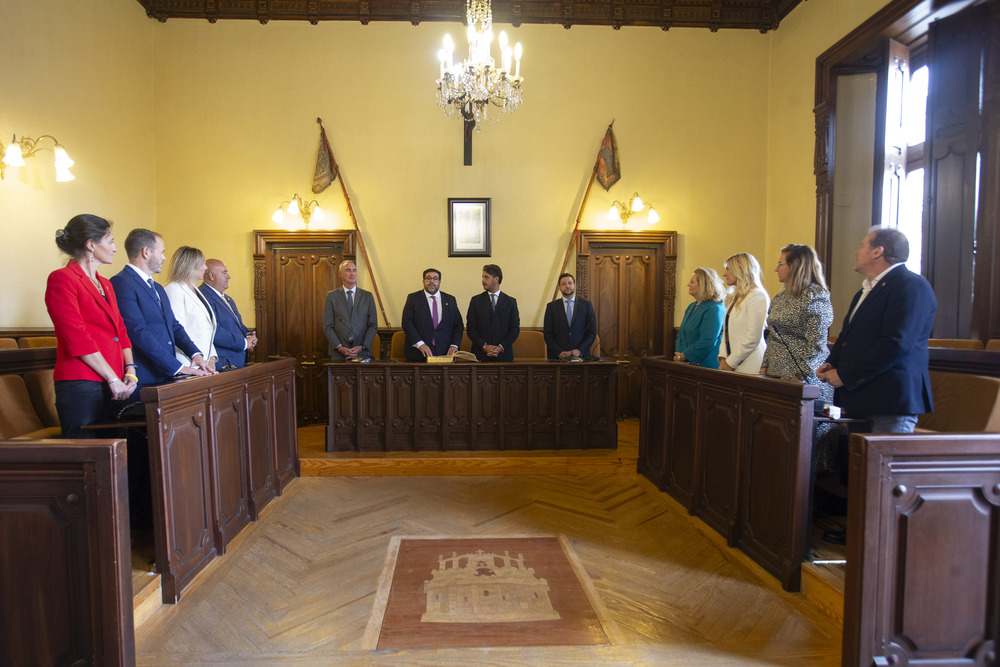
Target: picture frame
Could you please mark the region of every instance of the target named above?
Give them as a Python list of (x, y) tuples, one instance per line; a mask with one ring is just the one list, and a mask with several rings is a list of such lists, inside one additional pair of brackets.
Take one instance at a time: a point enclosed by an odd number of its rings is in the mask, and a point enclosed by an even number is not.
[(448, 257), (491, 257), (491, 198), (448, 198), (448, 207), (449, 246)]

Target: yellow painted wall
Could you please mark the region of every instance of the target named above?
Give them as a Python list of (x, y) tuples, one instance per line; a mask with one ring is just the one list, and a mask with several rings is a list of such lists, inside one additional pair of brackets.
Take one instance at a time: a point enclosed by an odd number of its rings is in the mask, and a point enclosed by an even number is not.
[(0, 305), (0, 327), (51, 326), (43, 301), (46, 276), (67, 261), (56, 248), (53, 235), (76, 213), (94, 213), (114, 221), (119, 250), (116, 264), (101, 271), (108, 277), (126, 262), (121, 243), (131, 226), (155, 226), (155, 144), (153, 132), (153, 36), (155, 23), (149, 20), (138, 3), (121, 0), (32, 0), (0, 2), (0, 24), (3, 28), (0, 74), (0, 141), (9, 142), (12, 134), (36, 138), (44, 133), (55, 136), (75, 161), (73, 182), (56, 183), (51, 150), (44, 150), (20, 169), (9, 170), (0, 185), (0, 219), (5, 259), (0, 265), (0, 282), (5, 288)]
[(772, 36), (768, 129), (767, 217), (766, 256), (761, 259), (767, 280), (766, 286), (773, 295), (779, 288), (774, 271), (780, 248), (790, 243), (815, 244), (815, 177), (813, 171), (815, 125), (814, 120), (816, 58), (887, 4), (884, 0), (830, 0), (822, 2), (803, 2), (784, 19)]
[[(366, 240), (391, 324), (397, 325), (406, 293), (420, 288), (420, 270), (431, 265), (443, 270), (443, 287), (465, 304), (478, 290), (481, 265), (492, 260), (505, 269), (504, 288), (519, 299), (524, 326), (540, 325), (605, 127), (614, 118), (624, 177), (608, 194), (595, 183), (582, 226), (603, 229), (609, 203), (638, 191), (664, 218), (656, 227), (680, 232), (678, 321), (686, 299), (683, 286), (695, 266), (719, 267), (726, 256), (741, 249), (753, 252), (768, 269), (781, 243), (813, 241), (813, 70), (816, 56), (876, 10), (882, 0), (804, 2), (773, 32), (725, 31), (527, 26), (508, 31), (524, 44), (525, 103), (520, 110), (474, 135), (473, 167), (462, 166), (461, 121), (445, 118), (434, 102), (435, 54), (444, 31), (460, 38), (460, 24), (308, 24), (148, 20), (135, 0), (36, 1), (0, 4), (0, 24), (27, 27), (12, 47), (19, 67), (0, 70), (0, 133), (55, 133), (77, 161), (75, 182), (56, 185), (49, 165), (0, 184), (0, 223), (19, 249), (4, 268), (6, 283), (36, 286), (7, 296), (0, 309), (3, 326), (48, 326), (42, 298), (45, 274), (60, 263), (51, 234), (76, 212), (94, 212), (115, 220), (119, 242), (133, 225), (153, 227), (163, 234), (169, 250), (186, 243), (227, 260), (234, 276), (231, 292), (251, 320), (251, 230), (276, 228), (269, 218), (278, 202), (309, 191), (318, 138), (316, 116), (323, 117)], [(447, 258), (447, 197), (493, 198), (493, 258)], [(328, 227), (350, 227), (336, 184), (317, 198), (331, 216)], [(371, 284), (366, 266), (361, 284)]]

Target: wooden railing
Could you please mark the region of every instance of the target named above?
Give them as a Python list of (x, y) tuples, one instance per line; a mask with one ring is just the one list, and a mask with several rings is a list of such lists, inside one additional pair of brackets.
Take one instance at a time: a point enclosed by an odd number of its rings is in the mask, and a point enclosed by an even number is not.
[(256, 520), (262, 508), (300, 474), (295, 416), (295, 359), (262, 363), (208, 377), (189, 379), (143, 389), (153, 484), (154, 530), (157, 563), (160, 575), (164, 603), (176, 603), (185, 585), (213, 559), (225, 552), (226, 546), (250, 520)]
[(614, 363), (516, 362), (508, 363), (459, 363), (439, 365), (420, 363), (328, 363), (329, 386), (329, 422), (327, 430), (327, 451), (374, 452), (436, 450), (440, 451), (616, 448), (617, 444), (615, 413), (618, 368)]
[(806, 554), (809, 515), (814, 401), (818, 396), (818, 387), (762, 377), (712, 370), (661, 359), (643, 359), (643, 390), (638, 471), (725, 537), (729, 545), (738, 547), (779, 579), (786, 590), (799, 590), (802, 562)]

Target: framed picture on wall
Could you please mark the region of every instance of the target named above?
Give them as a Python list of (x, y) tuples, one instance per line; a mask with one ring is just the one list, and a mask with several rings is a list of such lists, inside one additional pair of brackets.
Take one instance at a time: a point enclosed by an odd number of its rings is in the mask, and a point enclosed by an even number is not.
[(449, 257), (463, 256), (474, 257), (491, 257), (491, 198), (448, 198), (449, 251)]

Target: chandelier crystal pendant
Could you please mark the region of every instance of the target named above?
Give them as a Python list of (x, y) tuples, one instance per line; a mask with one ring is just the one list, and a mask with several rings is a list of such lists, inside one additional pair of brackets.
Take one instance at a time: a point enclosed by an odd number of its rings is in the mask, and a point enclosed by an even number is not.
[(443, 48), (439, 50), (440, 77), (437, 81), (437, 100), (447, 116), (461, 115), (465, 121), (475, 123), (476, 130), (480, 131), (481, 120), (498, 120), (506, 111), (515, 111), (522, 101), (522, 78), (519, 74), (522, 47), (520, 43), (510, 47), (505, 31), (501, 31), (498, 38), (500, 62), (499, 67), (490, 52), (493, 39), (491, 4), (489, 0), (466, 0), (469, 55), (465, 61), (454, 62), (455, 45), (449, 33), (445, 35)]

